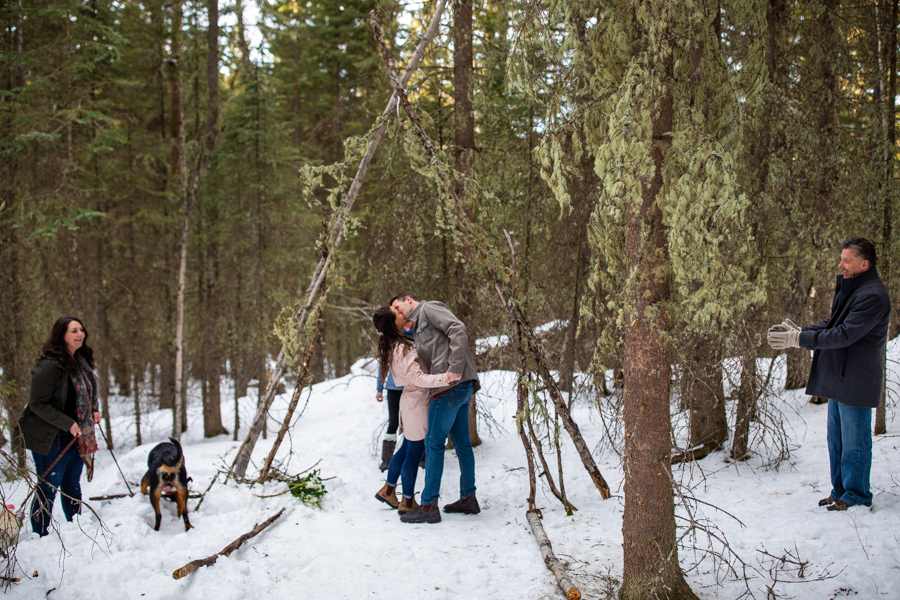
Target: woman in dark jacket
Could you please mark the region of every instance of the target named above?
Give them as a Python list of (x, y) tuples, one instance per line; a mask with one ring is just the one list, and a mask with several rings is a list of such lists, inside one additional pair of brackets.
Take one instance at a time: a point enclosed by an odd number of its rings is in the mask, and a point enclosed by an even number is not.
[(19, 420), (14, 442), (32, 451), (38, 481), (38, 485), (31, 508), (32, 529), (41, 536), (48, 535), (53, 503), (58, 488), (62, 494), (61, 502), (68, 522), (79, 512), (81, 499), (80, 478), (85, 463), (92, 467), (92, 455), (98, 448), (93, 425), (100, 422), (97, 385), (93, 372), (94, 365), (92, 349), (87, 345), (88, 334), (80, 320), (73, 317), (61, 317), (55, 324), (37, 362), (31, 371), (32, 376), (29, 402)]

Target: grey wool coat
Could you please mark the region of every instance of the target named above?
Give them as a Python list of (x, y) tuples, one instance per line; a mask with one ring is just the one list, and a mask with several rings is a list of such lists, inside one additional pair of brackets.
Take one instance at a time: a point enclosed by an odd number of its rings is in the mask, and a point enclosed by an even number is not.
[[(441, 374), (450, 372), (462, 375), (460, 382), (473, 380), (473, 393), (481, 389), (472, 355), (468, 346), (466, 326), (441, 302), (433, 301), (422, 301), (407, 318), (416, 323), (415, 332), (416, 349), (419, 357), (423, 360), (429, 373)], [(452, 385), (434, 389), (435, 393), (454, 387), (457, 383)]]
[(883, 364), (891, 307), (890, 298), (876, 268), (872, 268), (848, 280), (838, 274), (830, 318), (815, 325), (802, 328), (799, 339), (800, 347), (814, 350), (813, 360), (806, 391), (809, 395), (830, 398), (851, 406), (873, 409), (879, 405), (884, 375)]

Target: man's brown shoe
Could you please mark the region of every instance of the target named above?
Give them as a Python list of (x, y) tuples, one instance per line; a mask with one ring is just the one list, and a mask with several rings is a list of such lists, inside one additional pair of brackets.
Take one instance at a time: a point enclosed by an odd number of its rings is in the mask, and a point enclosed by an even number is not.
[(834, 503), (828, 506), (827, 509), (829, 511), (845, 511), (851, 506), (843, 501), (839, 499), (834, 501)]
[(436, 500), (430, 504), (422, 505), (410, 512), (401, 514), (400, 520), (405, 523), (439, 523), (441, 520), (440, 508), (439, 510)]
[(461, 499), (444, 507), (444, 512), (449, 513), (474, 514), (480, 513), (480, 507), (474, 492), (469, 496)]
[(833, 504), (836, 500), (830, 496), (829, 497), (822, 499), (818, 502), (818, 506), (822, 507), (823, 506), (827, 506)]
[(396, 510), (399, 506), (399, 502), (396, 496), (395, 487), (389, 486), (386, 482), (383, 487), (376, 493), (375, 498), (380, 501), (386, 503)]
[(411, 512), (419, 508), (419, 504), (415, 500), (414, 498), (406, 498), (401, 498), (398, 510), (401, 514)]

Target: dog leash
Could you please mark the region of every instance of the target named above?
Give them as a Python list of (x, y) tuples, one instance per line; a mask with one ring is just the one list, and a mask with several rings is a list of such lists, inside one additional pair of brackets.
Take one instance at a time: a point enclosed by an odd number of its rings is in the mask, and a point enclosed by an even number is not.
[(107, 444), (109, 451), (126, 486), (131, 497), (133, 497), (134, 493), (131, 489), (127, 479), (122, 471), (116, 458), (112, 450), (113, 445), (107, 436), (106, 432), (104, 431), (102, 427), (98, 427), (100, 430)]
[(40, 479), (46, 480), (46, 476), (51, 472), (53, 468), (68, 451), (70, 449), (77, 439), (76, 435), (67, 445), (63, 450), (45, 471), (41, 476)]

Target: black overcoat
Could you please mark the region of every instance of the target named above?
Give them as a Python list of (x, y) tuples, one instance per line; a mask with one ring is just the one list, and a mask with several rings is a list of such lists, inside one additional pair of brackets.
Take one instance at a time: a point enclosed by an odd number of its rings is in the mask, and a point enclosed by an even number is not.
[(802, 328), (799, 339), (800, 347), (814, 350), (813, 360), (806, 391), (809, 395), (830, 398), (854, 407), (875, 408), (879, 405), (884, 375), (884, 357), (891, 307), (889, 295), (876, 269), (872, 268), (848, 280), (838, 274), (830, 318), (816, 325)]
[(64, 413), (69, 377), (65, 370), (53, 361), (44, 359), (39, 361), (31, 370), (30, 400), (18, 421), (18, 426), (13, 433), (13, 445), (23, 447), (42, 455), (47, 455), (50, 451), (54, 440), (61, 430), (68, 431), (75, 421)]

